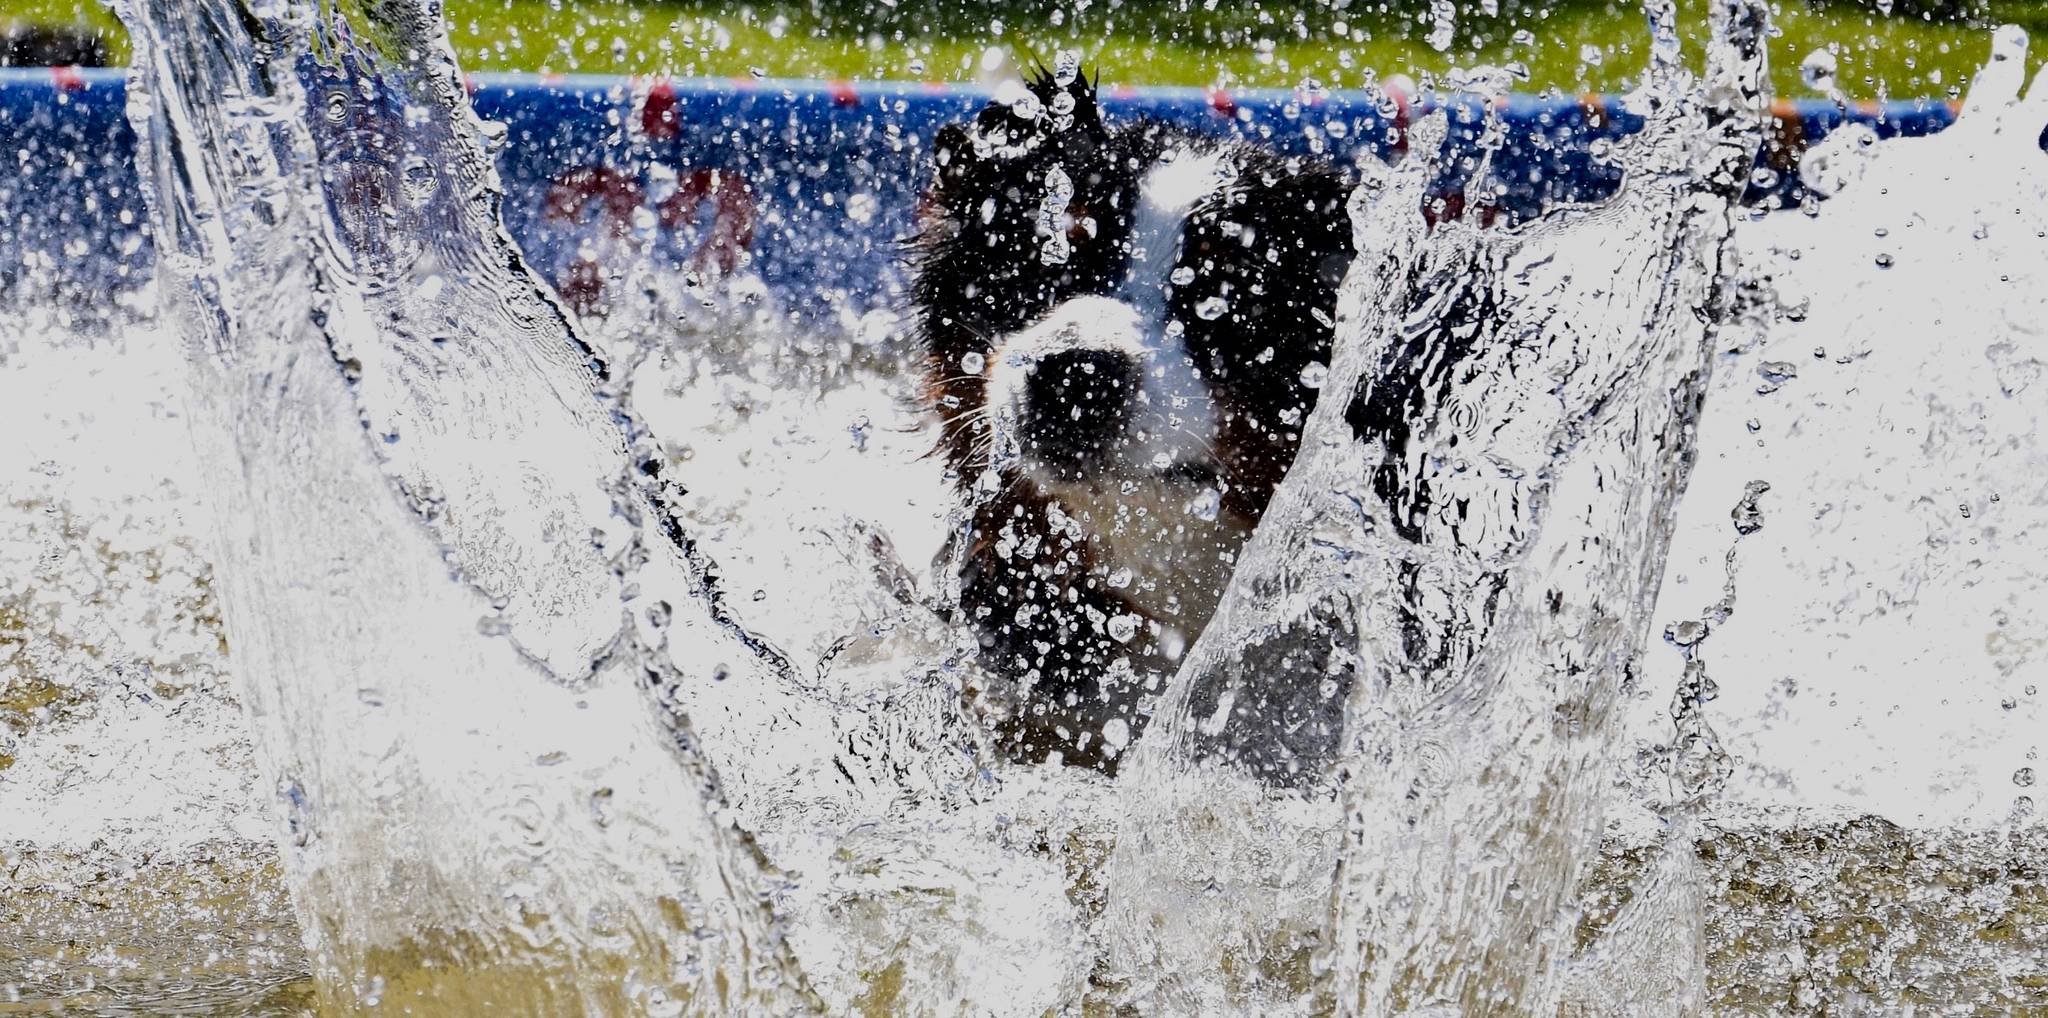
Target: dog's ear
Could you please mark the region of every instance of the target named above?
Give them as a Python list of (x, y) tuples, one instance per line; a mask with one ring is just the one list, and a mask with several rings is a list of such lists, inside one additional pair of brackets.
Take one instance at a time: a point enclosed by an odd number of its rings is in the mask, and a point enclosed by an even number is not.
[(1078, 70), (1064, 86), (1054, 72), (1041, 66), (1031, 78), (1022, 82), (1012, 81), (1000, 86), (988, 104), (972, 119), (967, 136), (972, 145), (971, 154), (978, 159), (1013, 159), (1034, 154), (1049, 145), (1067, 157), (1093, 154), (1108, 138), (1097, 99), (1096, 84)]
[(1099, 137), (1106, 133), (1098, 103), (1099, 75), (1092, 81), (1083, 69), (1077, 68), (1070, 81), (1062, 85), (1056, 72), (1046, 68), (1041, 64), (1027, 85), (1031, 92), (1062, 127), (1086, 135)]
[(1103, 158), (1109, 139), (1096, 98), (1096, 84), (1079, 72), (1064, 86), (1053, 72), (1042, 68), (1029, 81), (1006, 83), (969, 122), (944, 124), (934, 136), (932, 150), (934, 169), (933, 188), (927, 195), (927, 208), (958, 213), (1014, 186), (1016, 174), (1037, 172), (1030, 167), (1047, 158), (1068, 163), (1070, 174)]

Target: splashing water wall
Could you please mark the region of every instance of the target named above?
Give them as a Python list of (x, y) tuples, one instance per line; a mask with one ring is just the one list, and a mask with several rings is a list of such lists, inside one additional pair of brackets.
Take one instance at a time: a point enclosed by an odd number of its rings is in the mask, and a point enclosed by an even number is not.
[[(2021, 99), (2025, 41), (2004, 35), (1957, 128), (1937, 138), (1879, 143), (1844, 132), (1806, 161), (1814, 208), (1755, 217), (1733, 207), (1754, 153), (1765, 28), (1759, 7), (1716, 0), (1703, 78), (1684, 71), (1670, 6), (1651, 4), (1651, 71), (1628, 103), (1646, 126), (1605, 157), (1624, 179), (1616, 197), (1505, 229), (1424, 218), (1444, 123), (1418, 122), (1397, 165), (1371, 166), (1350, 210), (1360, 247), (1308, 439), (1207, 633), (1191, 650), (1117, 779), (1005, 764), (961, 705), (972, 643), (917, 592), (944, 584), (911, 568), (949, 523), (850, 497), (843, 477), (759, 479), (757, 435), (798, 446), (811, 405), (859, 421), (853, 443), (913, 453), (925, 439), (880, 428), (895, 390), (849, 358), (667, 348), (659, 298), (579, 330), (498, 227), (490, 127), (473, 119), (432, 3), (131, 3), (121, 11), (140, 43), (132, 93), (168, 323), (183, 343), (218, 588), (294, 904), (324, 1008), (543, 1013), (1209, 1013), (1506, 1014), (1823, 1013), (1862, 1006), (1973, 1013), (2037, 1006), (2044, 918), (2029, 764), (2038, 749), (2035, 472), (2042, 245), (2042, 86)], [(1908, 710), (1980, 765), (1889, 756), (1909, 683), (1961, 664), (1950, 711)], [(1745, 829), (1743, 808), (1809, 809), (1815, 801), (1931, 825), (1914, 833), (1787, 814)], [(1862, 730), (1861, 776), (1801, 756)], [(1891, 931), (1848, 920), (1887, 893), (1903, 911)], [(626, 269), (624, 292), (653, 294), (658, 265)], [(902, 466), (892, 480), (939, 489), (929, 467)], [(1905, 268), (1936, 296), (1901, 294)]]
[[(286, 865), (325, 995), (339, 1007), (399, 1004), (414, 996), (454, 1006), (574, 1013), (686, 1003), (698, 1010), (800, 1007), (806, 991), (766, 907), (769, 871), (750, 840), (723, 817), (716, 777), (672, 702), (680, 677), (657, 670), (663, 642), (698, 667), (719, 660), (757, 686), (773, 683), (772, 659), (720, 624), (686, 552), (647, 517), (660, 511), (627, 463), (632, 421), (600, 397), (601, 368), (497, 227), (491, 168), (435, 14), (422, 7), (137, 3), (124, 11), (142, 44), (134, 107), (171, 299), (193, 370), (194, 426), (215, 499), (217, 560), (249, 563), (222, 574), (261, 754), (285, 808)], [(643, 584), (683, 603), (637, 596)]]
[[(1267, 893), (1237, 857), (1255, 855), (1274, 822), (1220, 824), (1215, 814), (1257, 804), (1214, 796), (1215, 767), (1314, 769), (1322, 761), (1267, 758), (1275, 728), (1341, 729), (1333, 791), (1340, 813), (1334, 890), (1316, 958), (1343, 1013), (1547, 1014), (1557, 1011), (1560, 970), (1577, 926), (1572, 895), (1599, 839), (1612, 714), (1632, 671), (1690, 451), (1688, 430), (1704, 388), (1713, 305), (1734, 198), (1752, 158), (1762, 73), (1762, 10), (1716, 4), (1705, 90), (1681, 71), (1672, 11), (1652, 8), (1654, 67), (1639, 95), (1650, 121), (1619, 155), (1627, 178), (1612, 202), (1497, 232), (1449, 222), (1428, 233), (1421, 215), (1429, 166), (1409, 163), (1362, 184), (1354, 214), (1362, 256), (1346, 284), (1337, 357), (1302, 454), (1239, 568), (1220, 616), (1194, 650), (1144, 747), (1139, 796), (1167, 786), (1170, 813), (1126, 824), (1110, 883), (1112, 900), (1152, 914), (1124, 921), (1168, 930), (1187, 923), (1181, 902), (1220, 880), (1236, 913)], [(1601, 985), (1601, 1009), (1696, 1007), (1701, 989), (1695, 908), (1671, 916), (1679, 944), (1640, 945), (1656, 963), (1642, 986)], [(1235, 959), (1215, 955), (1222, 929), (1172, 930), (1164, 953), (1142, 949), (1134, 969), (1167, 974), (1169, 984)], [(1198, 1008), (1201, 997), (1166, 986), (1175, 1011)], [(1427, 122), (1413, 142), (1427, 153), (1443, 134)], [(1215, 854), (1175, 855), (1162, 848), (1196, 841)]]

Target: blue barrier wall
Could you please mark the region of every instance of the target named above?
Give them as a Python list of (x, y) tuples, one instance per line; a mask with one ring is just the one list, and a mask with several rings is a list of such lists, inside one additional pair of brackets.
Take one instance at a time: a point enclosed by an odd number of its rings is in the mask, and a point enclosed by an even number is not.
[[(792, 313), (814, 320), (893, 304), (903, 280), (899, 240), (911, 231), (929, 139), (940, 124), (973, 114), (989, 96), (975, 88), (911, 83), (679, 80), (479, 75), (471, 82), (475, 108), (507, 131), (497, 158), (506, 193), (504, 220), (531, 258), (573, 302), (590, 309), (604, 306), (604, 261), (630, 245), (651, 250), (681, 273), (755, 272)], [(125, 79), (122, 71), (0, 69), (0, 147), (15, 169), (0, 187), (0, 296), (104, 299), (107, 292), (147, 279), (150, 257), (125, 116)], [(1145, 115), (1348, 161), (1394, 148), (1412, 110), (1365, 93), (1217, 92), (1186, 88), (1106, 89), (1101, 102), (1109, 118)], [(1501, 102), (1508, 139), (1495, 161), (1503, 214), (1528, 215), (1551, 201), (1597, 198), (1612, 182), (1590, 152), (1593, 140), (1634, 131), (1641, 123), (1609, 99), (1515, 96)], [(1869, 123), (1881, 135), (1929, 133), (1953, 121), (1950, 104), (1923, 101), (1841, 108), (1825, 102), (1779, 105), (1757, 197), (1797, 200), (1796, 159), (1802, 147), (1847, 122)], [(1483, 116), (1478, 98), (1447, 99), (1455, 141), (1470, 147)], [(1442, 183), (1447, 195), (1459, 184), (1455, 164)]]

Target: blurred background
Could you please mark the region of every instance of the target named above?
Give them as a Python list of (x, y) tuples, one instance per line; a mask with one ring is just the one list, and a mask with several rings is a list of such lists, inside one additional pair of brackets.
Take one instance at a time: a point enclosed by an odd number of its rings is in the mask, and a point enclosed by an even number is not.
[[(445, 0), (451, 31), (465, 68), (470, 70), (961, 81), (1001, 72), (1005, 59), (1025, 66), (1065, 48), (1079, 49), (1107, 83), (1291, 88), (1310, 78), (1327, 87), (1355, 87), (1376, 74), (1433, 75), (1478, 64), (1509, 66), (1526, 75), (1521, 91), (1613, 91), (1628, 87), (1645, 41), (1639, 6), (1634, 0), (1095, 0), (794, 0), (741, 6), (715, 0)], [(1776, 8), (1774, 72), (1781, 97), (1952, 98), (1988, 50), (1987, 29), (2010, 21), (2037, 35), (2048, 30), (2048, 4), (2038, 0), (1785, 0)], [(98, 0), (0, 0), (1, 59), (14, 64), (124, 62), (128, 45), (116, 19)], [(1702, 26), (1699, 0), (1681, 0), (1682, 25)]]

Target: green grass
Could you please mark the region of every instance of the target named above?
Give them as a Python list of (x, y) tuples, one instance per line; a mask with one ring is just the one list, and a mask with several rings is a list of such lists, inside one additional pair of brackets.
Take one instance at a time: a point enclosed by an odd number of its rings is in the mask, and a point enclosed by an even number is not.
[[(1209, 11), (1202, 0), (943, 0), (936, 5), (923, 0), (815, 0), (736, 5), (694, 0), (446, 0), (453, 38), (466, 68), (476, 70), (958, 80), (970, 77), (987, 47), (1005, 47), (1024, 64), (1068, 47), (1082, 51), (1110, 83), (1291, 87), (1309, 76), (1336, 87), (1357, 85), (1370, 73), (1436, 74), (1477, 63), (1524, 65), (1526, 90), (1613, 90), (1625, 87), (1642, 64), (1646, 36), (1637, 4), (1625, 0), (1500, 0), (1498, 17), (1480, 14), (1478, 0), (1462, 0), (1458, 27), (1447, 53), (1428, 46), (1427, 0), (1351, 0), (1342, 11), (1329, 4), (1216, 0)], [(1978, 15), (1967, 18), (1882, 13), (1846, 0), (1781, 0), (1775, 19), (1774, 76), (1781, 96), (1814, 95), (1800, 80), (1799, 64), (1808, 53), (1827, 47), (1838, 57), (1838, 87), (1852, 98), (1944, 96), (1967, 81), (1988, 50), (1988, 27), (2008, 20), (2048, 37), (2048, 4), (2035, 0), (1976, 0)], [(0, 0), (0, 16), (85, 22), (106, 30), (122, 57), (126, 47), (117, 22), (93, 0)], [(1685, 27), (1696, 37), (1703, 22), (1701, 0), (1681, 0)]]

